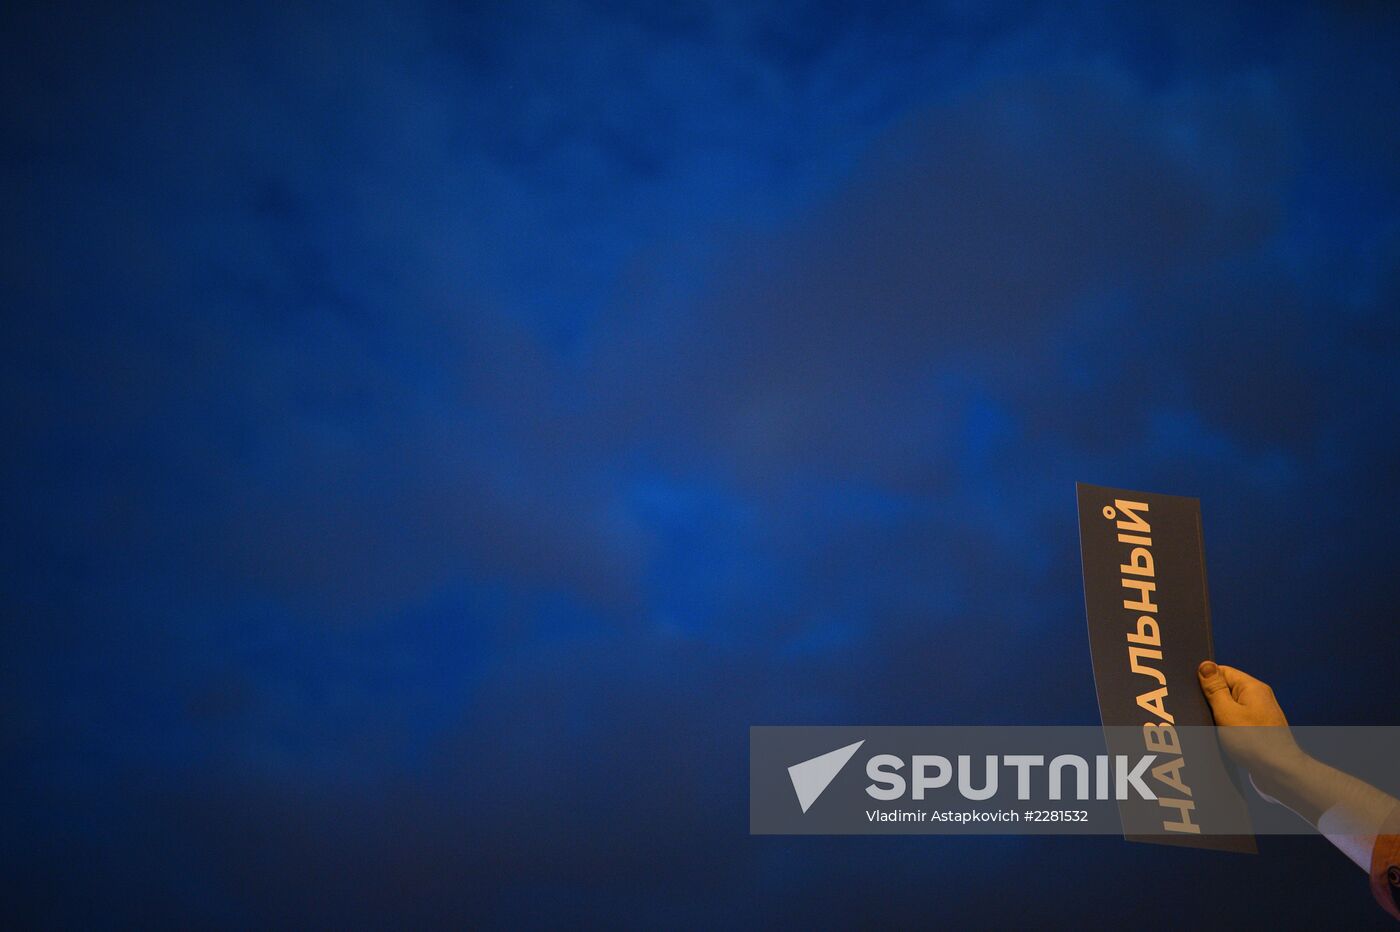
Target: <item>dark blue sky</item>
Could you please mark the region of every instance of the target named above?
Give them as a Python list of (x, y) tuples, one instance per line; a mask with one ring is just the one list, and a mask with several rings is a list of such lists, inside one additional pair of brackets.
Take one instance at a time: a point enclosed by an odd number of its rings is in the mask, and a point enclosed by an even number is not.
[(746, 727), (761, 723), (1083, 723), (1097, 721), (1079, 584), (1074, 481), (1201, 496), (1220, 658), (1269, 679), (1298, 723), (1395, 723), (1395, 516), (1400, 505), (1400, 11), (1387, 2), (1297, 5), (596, 3), (250, 6), (8, 4), (0, 15), (0, 182), (3, 198), (4, 560), (0, 659), (5, 911), (66, 925), (659, 924), (1048, 923), (1101, 896), (1103, 916), (1137, 914), (1148, 926), (1271, 919), (1379, 920), (1359, 871), (1315, 839), (1263, 839), (1259, 858), (1231, 858), (1092, 839), (780, 839), (747, 837)]

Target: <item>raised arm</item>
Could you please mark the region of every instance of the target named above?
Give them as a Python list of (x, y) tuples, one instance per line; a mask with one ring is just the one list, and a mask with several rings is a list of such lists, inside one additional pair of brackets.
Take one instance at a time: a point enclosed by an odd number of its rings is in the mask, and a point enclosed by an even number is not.
[(1400, 802), (1371, 785), (1311, 757), (1298, 746), (1272, 689), (1265, 683), (1235, 668), (1206, 661), (1197, 669), (1201, 687), (1211, 707), (1223, 747), (1230, 756), (1247, 769), (1254, 787), (1268, 800), (1282, 804), (1306, 820), (1371, 876), (1373, 893), (1384, 908), (1400, 920)]

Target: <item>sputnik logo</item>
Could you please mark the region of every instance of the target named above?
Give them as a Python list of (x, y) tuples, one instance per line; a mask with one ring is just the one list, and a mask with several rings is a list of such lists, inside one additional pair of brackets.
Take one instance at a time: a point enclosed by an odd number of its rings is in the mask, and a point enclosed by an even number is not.
[(787, 769), (803, 813), (807, 811), (854, 755), (864, 742), (862, 740), (791, 766)]

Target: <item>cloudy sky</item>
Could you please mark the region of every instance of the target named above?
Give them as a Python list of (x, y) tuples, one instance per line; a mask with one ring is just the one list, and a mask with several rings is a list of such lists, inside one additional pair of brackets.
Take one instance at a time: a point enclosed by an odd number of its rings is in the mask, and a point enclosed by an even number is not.
[(792, 723), (1091, 723), (1097, 720), (1080, 591), (1074, 481), (1201, 497), (1219, 656), (1272, 681), (1293, 721), (1309, 724), (1394, 722), (1395, 533), (1400, 486), (1400, 11), (1380, 1), (1226, 10), (1138, 4), (599, 2), (588, 3), (157, 5), (8, 4), (0, 17), (0, 139), (4, 558), (0, 674), (5, 910), (62, 924), (245, 926), (273, 923), (718, 924), (1053, 920), (1095, 893), (1108, 916), (1156, 905), (1146, 924), (1380, 916), (1355, 868), (1315, 839), (1264, 838), (1258, 859), (1198, 854), (1100, 839), (752, 838), (747, 835), (747, 726)]

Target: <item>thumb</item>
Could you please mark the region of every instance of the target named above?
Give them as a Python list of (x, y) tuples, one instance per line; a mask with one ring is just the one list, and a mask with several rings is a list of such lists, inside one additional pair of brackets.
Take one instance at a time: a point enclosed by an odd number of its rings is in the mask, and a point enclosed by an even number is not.
[(1208, 660), (1201, 663), (1197, 672), (1203, 692), (1217, 718), (1219, 718), (1221, 712), (1232, 708), (1236, 704), (1224, 675), (1220, 669), (1214, 662)]

